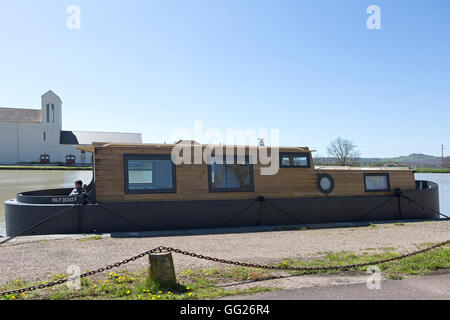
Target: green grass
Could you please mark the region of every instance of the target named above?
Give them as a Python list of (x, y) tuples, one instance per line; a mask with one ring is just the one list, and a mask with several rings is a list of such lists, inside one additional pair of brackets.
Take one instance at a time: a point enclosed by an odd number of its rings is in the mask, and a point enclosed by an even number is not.
[(54, 166), (28, 165), (0, 165), (0, 170), (92, 170), (92, 167), (87, 167), (67, 166)]
[(96, 235), (98, 236), (85, 237), (77, 239), (80, 242), (86, 242), (90, 241), (101, 240), (102, 238), (102, 236), (100, 236)]
[[(125, 271), (112, 272), (108, 274), (102, 274), (93, 278), (81, 278), (81, 290), (71, 290), (65, 284), (31, 292), (24, 295), (4, 296), (0, 300), (41, 299), (57, 300), (80, 299), (97, 299), (108, 300), (112, 299), (141, 300), (172, 300), (211, 299), (233, 295), (250, 294), (281, 289), (274, 287), (255, 286), (245, 289), (227, 289), (226, 284), (240, 282), (257, 281), (275, 278), (281, 275), (328, 274), (344, 273), (340, 271), (333, 270), (303, 271), (279, 271), (231, 266), (233, 267), (201, 269), (184, 269), (177, 273), (178, 284), (171, 288), (165, 288), (156, 282), (148, 280), (146, 269), (133, 273)], [(424, 275), (439, 270), (450, 270), (450, 245), (398, 261), (378, 265), (386, 278), (400, 280), (409, 275)], [(394, 248), (380, 248), (384, 251), (391, 249), (393, 251), (371, 254), (366, 252), (358, 255), (348, 251), (336, 252), (326, 252), (320, 253), (321, 256), (310, 260), (286, 259), (279, 263), (279, 267), (303, 267), (360, 264), (395, 257), (399, 255)], [(4, 285), (0, 285), (0, 291), (11, 290), (37, 284), (38, 283), (26, 283), (18, 279), (14, 282)], [(350, 271), (366, 271), (367, 267), (350, 269)], [(59, 279), (64, 276), (57, 274), (47, 281)]]
[[(380, 269), (384, 272), (386, 276), (417, 275), (423, 275), (441, 269), (450, 269), (450, 245), (414, 256), (397, 261), (379, 265)], [(350, 252), (328, 253), (321, 258), (308, 261), (293, 259), (287, 259), (278, 265), (280, 266), (303, 267), (317, 266), (346, 265), (365, 263), (396, 257), (400, 254), (392, 250), (391, 252), (380, 253), (371, 255), (367, 254), (356, 255)], [(331, 270), (322, 271), (292, 271), (291, 274), (295, 275), (323, 273), (338, 273), (341, 271)], [(349, 270), (365, 271), (367, 267), (355, 268)], [(395, 250), (395, 248), (380, 248), (385, 251), (392, 249)]]
[(384, 251), (388, 251), (395, 252), (396, 250), (396, 248), (394, 247), (380, 247), (379, 249)]
[(450, 168), (418, 168), (414, 170), (418, 173), (450, 173)]
[(417, 245), (417, 247), (421, 249), (424, 248), (429, 247), (434, 245), (434, 243), (432, 242), (424, 242)]
[[(185, 270), (178, 274), (178, 285), (167, 289), (154, 281), (147, 279), (147, 274), (145, 270), (135, 273), (131, 273), (126, 271), (112, 272), (100, 279), (86, 278), (81, 278), (81, 288), (77, 290), (71, 289), (65, 284), (39, 290), (28, 293), (0, 297), (0, 300), (79, 300), (87, 299), (92, 300), (173, 300), (210, 299), (235, 295), (252, 294), (280, 289), (272, 287), (261, 287), (257, 286), (246, 289), (225, 290), (220, 284), (252, 275), (253, 271), (227, 269), (222, 270), (210, 269), (197, 270), (194, 272)], [(39, 283), (26, 283), (18, 279), (16, 281), (0, 287), (0, 291), (11, 290), (38, 284)], [(63, 275), (56, 275), (47, 281), (59, 280)]]
[(306, 231), (307, 229), (306, 227), (292, 226), (284, 226), (277, 228), (274, 230), (287, 231), (297, 230), (302, 231)]

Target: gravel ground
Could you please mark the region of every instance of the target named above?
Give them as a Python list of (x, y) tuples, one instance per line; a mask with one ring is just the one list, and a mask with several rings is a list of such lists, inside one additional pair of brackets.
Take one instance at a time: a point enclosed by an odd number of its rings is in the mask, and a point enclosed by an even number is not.
[[(288, 258), (311, 258), (322, 252), (335, 251), (347, 251), (355, 253), (368, 252), (372, 253), (388, 248), (400, 253), (415, 249), (420, 245), (439, 242), (450, 239), (450, 221), (407, 222), (400, 226), (390, 223), (378, 224), (374, 227), (357, 227), (302, 230), (269, 231), (265, 228), (247, 228), (246, 232), (242, 229), (229, 230), (225, 233), (208, 233), (208, 231), (199, 231), (193, 235), (176, 235), (169, 233), (149, 233), (147, 237), (113, 237), (104, 234), (100, 240), (86, 240), (91, 236), (86, 236), (80, 241), (81, 236), (57, 237), (23, 237), (7, 243), (0, 248), (0, 283), (3, 284), (18, 278), (28, 281), (40, 281), (58, 273), (63, 275), (69, 265), (79, 265), (82, 271), (95, 269), (124, 259), (158, 246), (168, 246), (225, 259), (272, 264)], [(174, 258), (176, 270), (203, 267), (217, 267), (218, 264), (175, 254)], [(121, 267), (132, 271), (144, 268), (148, 263), (145, 257)]]

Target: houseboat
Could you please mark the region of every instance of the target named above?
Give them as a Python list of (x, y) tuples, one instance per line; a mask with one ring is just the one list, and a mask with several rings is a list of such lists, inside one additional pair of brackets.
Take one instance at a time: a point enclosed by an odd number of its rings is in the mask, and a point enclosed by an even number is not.
[(86, 188), (86, 194), (70, 198), (71, 188), (22, 192), (14, 199), (5, 201), (6, 227), (8, 236), (18, 235), (100, 233), (184, 229), (269, 225), (295, 225), (340, 222), (425, 219), (437, 219), (439, 208), (438, 184), (426, 181), (415, 181), (414, 172), (407, 168), (391, 167), (374, 168), (329, 166), (314, 166), (311, 150), (306, 147), (272, 147), (212, 146), (188, 142), (180, 144), (112, 144), (96, 143), (78, 148), (93, 154), (93, 180)]

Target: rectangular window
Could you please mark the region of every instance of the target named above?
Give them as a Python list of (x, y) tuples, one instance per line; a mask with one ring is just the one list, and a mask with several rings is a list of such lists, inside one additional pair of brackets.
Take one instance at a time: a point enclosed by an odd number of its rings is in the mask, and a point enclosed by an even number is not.
[(389, 175), (386, 173), (382, 174), (368, 173), (364, 175), (365, 192), (376, 191), (390, 191), (390, 186)]
[(280, 153), (280, 166), (283, 168), (309, 168), (310, 166), (310, 160), (309, 153)]
[(281, 157), (281, 161), (280, 162), (282, 166), (286, 166), (289, 167), (290, 165), (290, 157), (287, 155), (285, 155)]
[(231, 163), (226, 163), (225, 157), (222, 164), (214, 163), (208, 166), (209, 176), (209, 186), (210, 192), (254, 192), (253, 167), (249, 162), (248, 156), (245, 160), (237, 162), (235, 157), (235, 161)]
[(125, 155), (125, 193), (172, 193), (176, 192), (175, 166), (172, 161), (170, 155)]

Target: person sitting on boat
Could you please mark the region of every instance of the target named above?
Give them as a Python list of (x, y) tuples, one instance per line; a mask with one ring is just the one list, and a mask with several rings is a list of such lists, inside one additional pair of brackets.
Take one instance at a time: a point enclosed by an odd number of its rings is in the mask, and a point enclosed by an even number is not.
[(81, 180), (77, 180), (76, 182), (75, 180), (75, 187), (69, 195), (70, 196), (79, 196), (85, 194), (86, 194), (86, 190), (83, 188), (83, 184)]

